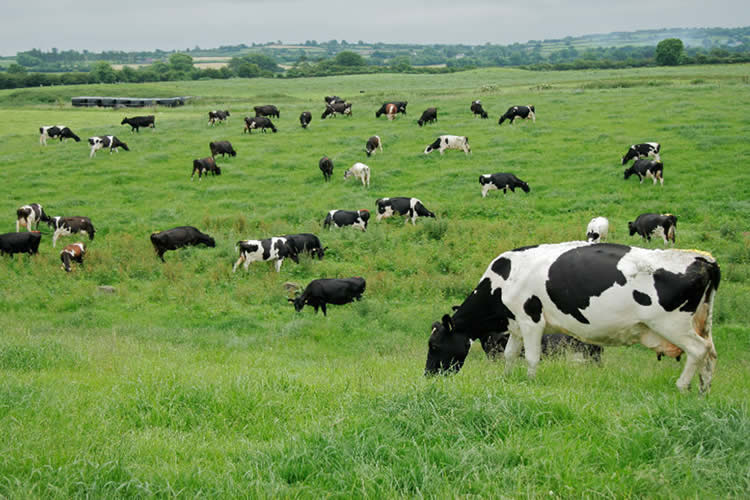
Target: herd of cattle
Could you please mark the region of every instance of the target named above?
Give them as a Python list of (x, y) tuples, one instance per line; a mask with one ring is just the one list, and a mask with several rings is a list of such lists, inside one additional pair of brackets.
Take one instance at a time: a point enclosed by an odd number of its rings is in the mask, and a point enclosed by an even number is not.
[[(432, 325), (425, 373), (454, 372), (461, 369), (473, 340), (479, 340), (488, 357), (504, 352), (507, 369), (524, 347), (529, 376), (534, 376), (541, 354), (552, 353), (563, 345), (599, 361), (602, 345), (642, 344), (658, 353), (679, 359), (684, 352), (688, 358), (677, 385), (682, 391), (688, 388), (695, 372), (699, 372), (701, 393), (709, 389), (716, 359), (711, 330), (713, 300), (720, 281), (719, 265), (709, 254), (699, 251), (653, 250), (608, 243), (609, 221), (604, 217), (594, 217), (586, 228), (586, 240), (524, 247), (501, 254), (491, 262), (474, 291), (453, 312)], [(60, 236), (83, 234), (94, 240), (95, 228), (88, 217), (49, 217), (39, 204), (33, 203), (17, 209), (16, 232), (0, 235), (0, 254), (37, 253), (41, 239), (38, 223), (47, 223), (53, 231), (53, 248)], [(305, 253), (322, 260), (326, 249), (315, 234), (301, 233), (256, 240), (240, 240), (236, 245), (239, 256), (231, 271), (257, 261), (272, 261), (278, 273), (285, 258), (299, 262), (299, 255)], [(363, 277), (314, 280), (291, 301), (298, 312), (307, 304), (326, 313), (326, 304), (345, 304), (361, 298), (366, 286)], [(622, 166), (635, 159), (634, 164), (623, 172), (625, 180), (634, 174), (664, 184), (659, 142), (631, 145), (622, 159)], [(151, 234), (150, 239), (159, 260), (168, 251), (192, 245), (216, 246), (215, 239), (192, 226), (182, 226)], [(650, 241), (652, 236), (661, 237), (666, 245), (675, 242), (676, 215), (645, 213), (628, 223), (629, 233)], [(377, 220), (400, 214), (414, 225), (418, 217), (436, 217), (421, 200), (411, 197), (390, 197), (376, 200)], [(528, 184), (511, 173), (480, 174), (481, 197), (486, 197), (490, 190), (531, 192)], [(221, 175), (215, 156), (237, 155), (229, 141), (215, 141), (208, 145), (212, 156), (194, 160), (192, 176)], [(323, 221), (323, 228), (351, 226), (366, 231), (370, 215), (367, 209), (354, 210), (330, 210)], [(277, 130), (269, 117), (280, 118), (279, 109), (274, 105), (255, 106), (256, 117), (245, 117), (244, 132)], [(471, 153), (467, 136), (440, 135), (423, 153), (453, 149)], [(326, 96), (322, 118), (352, 115), (352, 105), (337, 96)], [(63, 270), (70, 272), (72, 261), (82, 264), (87, 247), (80, 241), (65, 247), (60, 254)], [(46, 145), (49, 138), (81, 140), (70, 128), (61, 125), (40, 127), (40, 144)], [(91, 157), (101, 148), (129, 150), (128, 145), (111, 135), (90, 137)], [(498, 125), (516, 118), (535, 121), (535, 106), (512, 106), (499, 118)], [(407, 101), (384, 102), (374, 115), (394, 120), (397, 114), (406, 114)], [(356, 177), (368, 188), (372, 171), (359, 161), (345, 171), (344, 178)], [(122, 119), (136, 133), (140, 127), (155, 128), (154, 115)], [(368, 157), (384, 148), (380, 136), (370, 136), (364, 149)], [(420, 127), (437, 121), (437, 108), (426, 108), (417, 123)], [(209, 111), (209, 125), (226, 122), (231, 113), (227, 110)], [(334, 165), (326, 155), (318, 163), (326, 182), (332, 177)], [(469, 109), (476, 117), (489, 118), (480, 101), (472, 101)], [(306, 110), (299, 117), (301, 127), (308, 128), (313, 114)]]

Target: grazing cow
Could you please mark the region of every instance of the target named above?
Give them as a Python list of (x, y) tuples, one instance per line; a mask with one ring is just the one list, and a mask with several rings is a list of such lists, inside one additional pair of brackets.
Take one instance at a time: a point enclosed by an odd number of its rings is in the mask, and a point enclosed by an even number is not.
[(367, 141), (365, 149), (366, 153), (369, 158), (378, 148), (382, 153), (383, 149), (382, 146), (382, 142), (379, 136), (375, 135), (370, 137)]
[(17, 209), (16, 233), (20, 230), (20, 226), (25, 226), (29, 232), (33, 229), (38, 229), (39, 222), (47, 222), (49, 218), (40, 204), (32, 203), (33, 204), (24, 205)]
[(283, 236), (287, 239), (287, 245), (294, 250), (295, 254), (309, 253), (312, 257), (316, 257), (320, 260), (323, 258), (328, 247), (323, 247), (319, 239), (316, 235), (309, 233), (301, 233), (299, 234), (292, 234)]
[(20, 232), (0, 234), (0, 255), (20, 253), (27, 253), (31, 255), (37, 254), (42, 234), (36, 230), (31, 232)]
[(535, 123), (535, 107), (531, 105), (527, 106), (512, 106), (507, 110), (505, 114), (501, 116), (497, 125), (501, 125), (506, 119), (510, 121), (511, 126), (516, 118), (526, 119), (530, 119)]
[(319, 167), (323, 174), (326, 182), (330, 180), (332, 176), (334, 165), (331, 159), (324, 155), (319, 161)]
[(376, 222), (384, 218), (390, 217), (396, 214), (401, 215), (407, 215), (406, 224), (410, 219), (414, 226), (417, 217), (430, 217), (435, 218), (435, 214), (427, 209), (419, 199), (406, 197), (393, 197), (389, 198), (384, 198), (376, 200), (377, 213)]
[(660, 150), (660, 144), (655, 142), (649, 142), (629, 146), (630, 147), (626, 153), (622, 158), (622, 165), (624, 165), (633, 158), (640, 159), (650, 157), (654, 157), (657, 161), (661, 161), (659, 156)]
[(345, 100), (339, 97), (340, 96), (326, 96), (324, 97), (324, 101), (328, 104), (332, 104), (336, 102), (345, 102)]
[(676, 239), (675, 233), (676, 229), (677, 217), (672, 214), (665, 214), (645, 213), (638, 216), (635, 221), (628, 222), (629, 232), (630, 236), (638, 234), (643, 238), (650, 242), (652, 236), (658, 237), (662, 237), (665, 245), (670, 241), (674, 244)]
[(253, 108), (256, 114), (256, 117), (265, 117), (270, 116), (276, 118), (280, 118), (280, 113), (277, 107), (273, 105), (265, 105), (261, 106), (256, 106)]
[(471, 103), (470, 108), (475, 117), (479, 116), (484, 119), (488, 119), (488, 114), (483, 108), (480, 100), (476, 100)]
[(86, 251), (85, 245), (81, 241), (67, 246), (61, 251), (60, 257), (62, 264), (61, 268), (67, 272), (71, 272), (71, 262), (74, 261), (82, 265), (84, 256)]
[[(551, 357), (561, 355), (568, 351), (581, 352), (585, 358), (592, 359), (597, 362), (601, 362), (601, 356), (603, 349), (601, 346), (582, 342), (573, 337), (559, 333), (551, 333), (542, 335), (541, 344), (541, 355), (544, 357)], [(494, 333), (480, 338), (480, 342), (484, 351), (489, 358), (495, 358), (505, 351), (510, 334), (506, 333)], [(453, 310), (457, 310), (461, 306), (455, 306)], [(524, 354), (522, 349), (521, 354)]]
[(333, 225), (335, 227), (341, 227), (348, 226), (359, 227), (364, 232), (366, 230), (370, 215), (369, 211), (365, 209), (362, 209), (357, 211), (337, 210), (332, 210), (328, 212), (323, 224), (324, 228), (329, 228)]
[(75, 234), (83, 234), (88, 235), (89, 239), (93, 241), (95, 234), (95, 228), (88, 217), (73, 216), (67, 217), (56, 216), (48, 219), (47, 223), (53, 230), (53, 247), (56, 247), (56, 242), (59, 237)]
[(424, 124), (435, 122), (437, 121), (437, 109), (434, 107), (430, 107), (425, 110), (422, 114), (420, 118), (417, 122), (421, 128)]
[(609, 222), (607, 218), (603, 217), (594, 217), (589, 223), (586, 230), (586, 237), (588, 242), (593, 243), (599, 243), (605, 241), (608, 235)]
[(288, 257), (292, 259), (295, 263), (300, 263), (294, 246), (290, 245), (285, 237), (273, 237), (268, 239), (256, 240), (242, 240), (237, 243), (237, 247), (239, 254), (239, 258), (233, 266), (232, 272), (235, 272), (238, 266), (244, 262), (244, 268), (247, 271), (251, 262), (260, 261), (275, 261), (274, 263), (276, 272), (279, 272), (284, 259)]
[(663, 163), (659, 161), (655, 161), (647, 159), (637, 159), (631, 167), (627, 168), (624, 172), (624, 179), (627, 180), (631, 175), (636, 174), (638, 177), (641, 184), (643, 183), (644, 178), (652, 178), (654, 186), (659, 181), (663, 187)]
[(307, 128), (311, 121), (312, 116), (310, 112), (309, 111), (306, 111), (302, 112), (299, 118), (302, 128), (305, 129)]
[(227, 120), (231, 113), (227, 110), (215, 110), (208, 112), (209, 118), (208, 124), (212, 126), (217, 122), (221, 123)]
[(472, 340), (496, 333), (509, 333), (510, 337), (504, 353), (507, 372), (523, 345), (530, 378), (535, 375), (540, 356), (542, 334), (550, 330), (564, 331), (582, 341), (599, 345), (629, 345), (637, 343), (662, 353), (678, 348), (687, 354), (688, 360), (677, 382), (678, 389), (687, 390), (695, 372), (699, 371), (701, 393), (709, 391), (717, 356), (712, 337), (712, 312), (714, 296), (720, 281), (720, 270), (716, 261), (706, 252), (679, 250), (651, 250), (608, 243), (591, 244), (581, 241), (525, 247), (503, 253), (492, 261), (475, 289), (452, 316), (444, 315), (441, 322), (433, 323), (425, 369), (426, 374), (460, 370), (469, 351)]
[(443, 155), (446, 149), (450, 149), (463, 150), (467, 156), (471, 153), (471, 149), (469, 145), (468, 139), (466, 136), (446, 135), (441, 135), (432, 143), (426, 147), (423, 154), (428, 154), (435, 150), (439, 150), (440, 154)]
[(385, 109), (385, 113), (389, 121), (393, 121), (394, 117), (395, 118), (398, 111), (398, 107), (394, 104), (390, 103), (388, 104), (387, 104)]
[(193, 180), (196, 172), (199, 174), (199, 181), (201, 181), (203, 175), (208, 175), (209, 172), (214, 176), (221, 175), (221, 169), (217, 166), (213, 157), (207, 157), (202, 159), (195, 159), (193, 162), (193, 170), (191, 176), (191, 181)]
[(125, 117), (122, 121), (121, 125), (127, 124), (131, 126), (131, 134), (133, 131), (138, 132), (140, 127), (149, 127), (155, 129), (155, 115), (149, 115), (147, 116), (138, 116), (130, 118)]
[(508, 189), (515, 193), (515, 188), (520, 188), (526, 193), (530, 192), (530, 188), (527, 183), (521, 180), (513, 174), (509, 173), (496, 173), (494, 174), (486, 174), (480, 175), (479, 180), (481, 186), (481, 191), (482, 197), (486, 197), (489, 190), (498, 190), (502, 189), (504, 194), (507, 194)]
[(344, 172), (344, 179), (346, 180), (350, 177), (354, 177), (360, 180), (365, 187), (369, 187), (370, 183), (370, 167), (362, 163), (358, 162)]
[(251, 133), (253, 129), (260, 129), (264, 133), (266, 133), (266, 128), (270, 128), (274, 134), (278, 131), (273, 124), (270, 119), (262, 116), (257, 116), (255, 117), (245, 117), (245, 127), (242, 133), (246, 132)]
[(335, 118), (337, 114), (343, 114), (347, 116), (352, 116), (352, 104), (341, 101), (337, 101), (329, 104), (327, 104), (326, 108), (321, 116), (321, 119), (325, 119), (326, 117), (330, 116)]
[(215, 239), (191, 226), (182, 226), (151, 234), (150, 239), (156, 253), (161, 261), (165, 262), (163, 256), (166, 251), (171, 250), (176, 250), (185, 246), (191, 246), (203, 244), (209, 247), (215, 247)]
[(223, 158), (226, 154), (228, 154), (233, 157), (235, 157), (237, 153), (236, 152), (229, 141), (218, 141), (214, 142), (210, 142), (209, 145), (211, 156), (214, 157), (221, 154)]
[(39, 128), (40, 132), (40, 144), (47, 145), (47, 138), (59, 138), (60, 142), (66, 138), (71, 138), (75, 140), (75, 142), (80, 142), (80, 137), (73, 133), (71, 129), (63, 125), (59, 125), (55, 126), (43, 126)]
[(293, 299), (289, 297), (288, 301), (293, 303), (296, 311), (300, 312), (306, 304), (314, 307), (316, 315), (320, 307), (325, 317), (327, 315), (326, 304), (342, 305), (361, 299), (366, 287), (366, 283), (364, 279), (360, 277), (354, 277), (342, 279), (316, 279), (309, 283), (301, 295)]
[(397, 112), (401, 113), (406, 114), (406, 109), (408, 102), (406, 101), (391, 101), (389, 102), (385, 102), (379, 109), (375, 114), (376, 118), (381, 116), (382, 114), (386, 114), (388, 105), (395, 105), (397, 109)]
[(125, 150), (129, 151), (127, 144), (121, 141), (115, 136), (95, 136), (89, 138), (88, 141), (91, 146), (90, 158), (92, 158), (99, 149), (105, 148), (109, 148), (110, 154), (114, 151), (117, 152), (120, 147)]

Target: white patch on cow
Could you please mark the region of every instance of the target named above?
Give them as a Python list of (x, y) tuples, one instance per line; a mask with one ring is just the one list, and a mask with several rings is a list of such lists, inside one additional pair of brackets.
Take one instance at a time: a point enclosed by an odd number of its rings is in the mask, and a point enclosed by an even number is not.
[[(393, 216), (395, 212), (394, 213), (393, 209), (390, 205), (385, 207), (385, 209), (383, 213), (378, 213), (376, 220), (379, 221), (383, 218), (387, 218)], [(388, 199), (384, 199), (384, 201), (386, 200)]]

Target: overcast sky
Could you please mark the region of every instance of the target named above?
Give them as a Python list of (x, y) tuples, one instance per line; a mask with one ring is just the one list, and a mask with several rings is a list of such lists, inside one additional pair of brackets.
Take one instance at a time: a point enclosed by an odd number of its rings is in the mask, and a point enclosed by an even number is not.
[(332, 0), (307, 1), (295, 0), (121, 0), (112, 2), (83, 0), (44, 0), (36, 1), (6, 0), (0, 10), (0, 55), (10, 55), (33, 48), (43, 49), (134, 50), (207, 48), (244, 43), (276, 41), (293, 42), (338, 40), (428, 43), (504, 44), (578, 35), (670, 27), (737, 27), (750, 25), (750, 1), (744, 0), (459, 0), (406, 1), (382, 0), (365, 2)]

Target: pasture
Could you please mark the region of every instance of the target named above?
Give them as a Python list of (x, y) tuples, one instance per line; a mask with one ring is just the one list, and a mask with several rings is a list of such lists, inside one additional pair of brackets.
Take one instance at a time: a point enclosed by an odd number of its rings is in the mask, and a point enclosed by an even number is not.
[[(60, 270), (60, 248), (80, 238), (65, 236), (54, 250), (44, 234), (38, 256), (0, 257), (0, 433), (0, 497), (246, 496), (251, 497), (744, 497), (750, 489), (749, 409), (750, 295), (750, 69), (749, 65), (546, 73), (496, 68), (448, 75), (370, 75), (298, 80), (264, 79), (26, 89), (0, 92), (1, 233), (15, 230), (15, 210), (25, 203), (40, 202), (49, 215), (88, 215), (97, 229), (83, 266), (68, 274)], [(677, 247), (711, 251), (723, 272), (713, 312), (718, 365), (709, 397), (678, 393), (674, 385), (683, 365), (637, 346), (605, 348), (601, 366), (569, 358), (541, 361), (536, 380), (527, 380), (524, 361), (505, 377), (503, 361), (488, 361), (477, 344), (458, 376), (423, 377), (430, 325), (466, 297), (495, 255), (518, 246), (581, 239), (592, 216), (609, 217), (611, 242), (662, 248), (659, 238), (648, 244), (627, 234), (627, 223), (644, 211), (677, 214)], [(300, 232), (315, 232), (329, 249), (324, 260), (286, 261), (278, 274), (268, 262), (232, 273), (236, 242)], [(283, 283), (349, 276), (363, 276), (368, 284), (362, 302), (328, 308), (328, 316), (293, 309)], [(73, 109), (69, 103), (73, 95), (194, 96), (189, 105), (174, 109)], [(624, 179), (620, 159), (631, 143), (660, 141), (665, 186)], [(150, 233), (189, 224), (216, 238), (216, 248), (194, 247), (167, 253), (161, 264), (150, 245)], [(406, 225), (399, 216), (375, 223), (375, 199), (390, 196), (417, 196), (437, 217)], [(217, 159), (223, 175), (190, 181), (193, 159), (209, 156), (209, 141), (230, 140), (238, 156)], [(277, 133), (242, 134), (243, 118), (260, 104), (276, 104), (281, 110)], [(479, 174), (511, 171), (530, 185), (531, 192), (480, 194)], [(322, 230), (322, 221), (330, 208), (372, 211), (367, 233), (349, 228)], [(421, 153), (440, 134), (467, 135), (473, 152)], [(90, 158), (86, 137), (113, 133), (131, 149)], [(84, 140), (39, 146), (38, 126), (66, 124)], [(324, 96), (335, 94), (353, 102), (353, 117), (320, 120)], [(497, 125), (498, 116), (513, 104), (535, 105), (537, 121)], [(373, 115), (385, 99), (408, 100), (408, 113), (390, 121)], [(122, 117), (155, 113), (157, 129), (131, 134)], [(358, 160), (372, 167), (370, 189), (342, 174)], [(230, 109), (229, 123), (207, 127), (209, 109)], [(430, 105), (438, 108), (438, 122), (419, 128), (415, 120)], [(317, 162), (325, 154), (334, 161), (333, 179), (325, 184)], [(365, 141), (377, 133), (385, 149), (366, 159)], [(480, 98), (490, 119), (473, 118), (468, 105)], [(304, 109), (314, 114), (310, 127), (303, 131), (297, 119)], [(116, 294), (99, 293), (100, 285), (114, 286)]]

